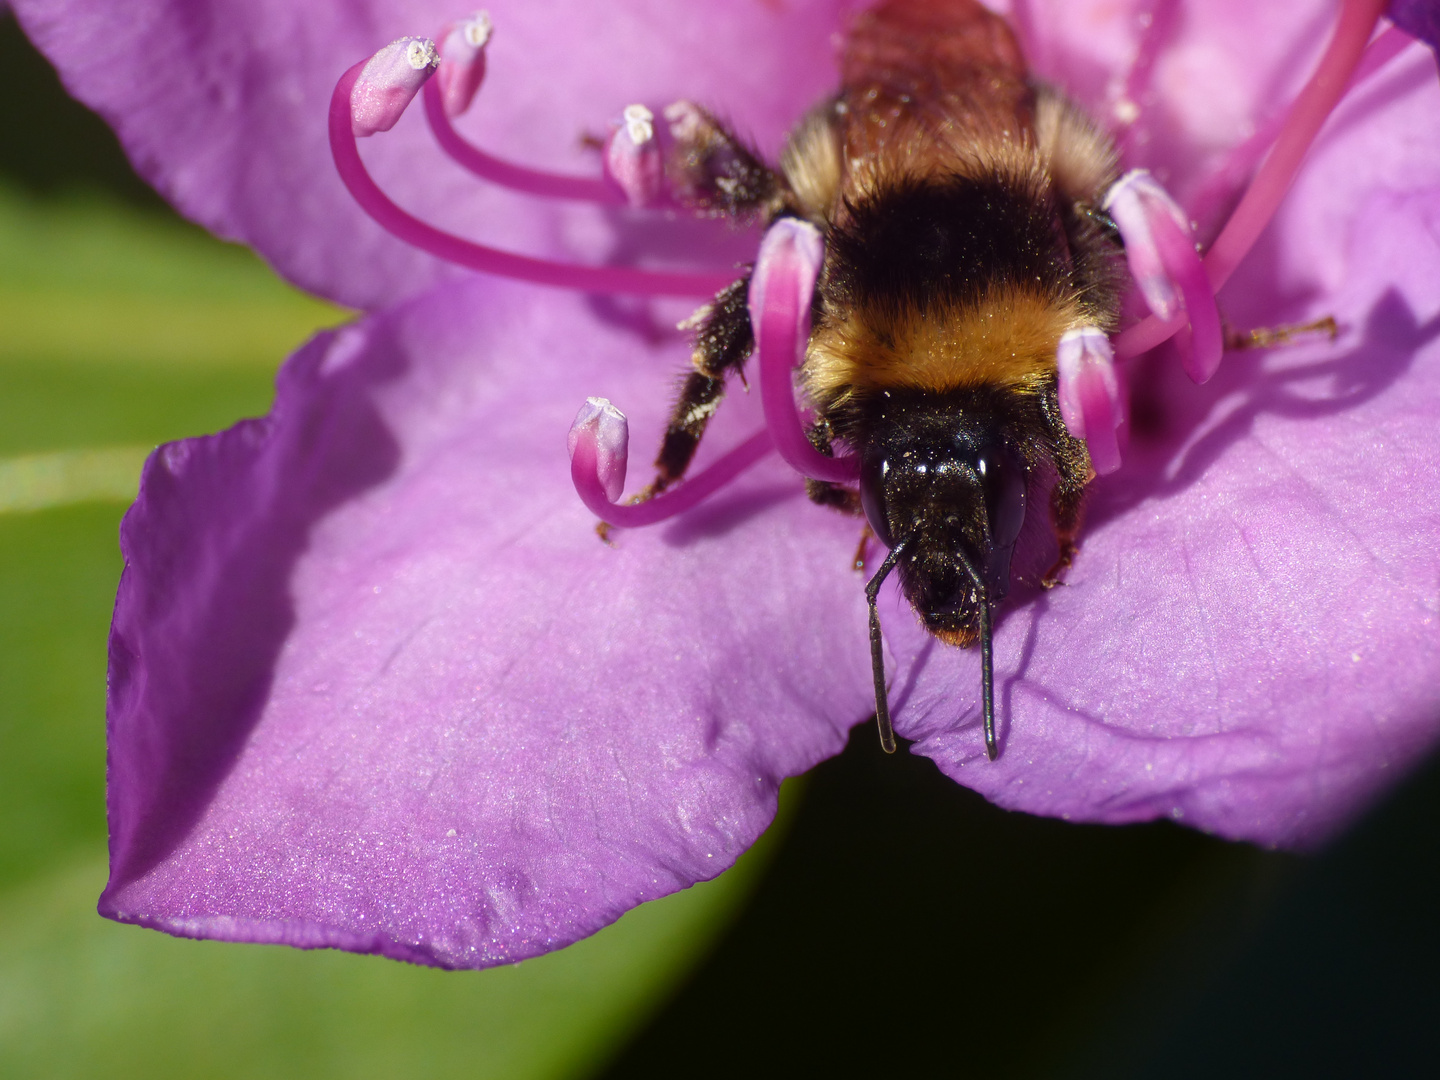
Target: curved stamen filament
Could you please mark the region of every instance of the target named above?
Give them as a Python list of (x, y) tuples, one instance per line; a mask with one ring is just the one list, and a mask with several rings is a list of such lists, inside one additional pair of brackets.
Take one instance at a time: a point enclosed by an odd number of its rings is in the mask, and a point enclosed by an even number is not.
[(380, 225), (400, 239), (443, 260), (475, 270), (535, 283), (587, 292), (618, 293), (646, 296), (710, 296), (733, 282), (732, 272), (662, 273), (623, 267), (596, 267), (556, 262), (507, 252), (465, 240), (431, 226), (401, 209), (383, 193), (364, 167), (352, 127), (351, 94), (366, 60), (351, 67), (340, 79), (332, 96), (329, 118), (330, 145), (337, 169), (352, 197)]
[(623, 489), (629, 435), (623, 416), (603, 399), (591, 399), (583, 409), (571, 432), (571, 480), (584, 505), (602, 521), (614, 527), (627, 528), (652, 525), (689, 510), (762, 459), (773, 449), (768, 431), (760, 430), (722, 456), (701, 472), (686, 479), (683, 483), (643, 502), (623, 504), (612, 501)]
[(803, 359), (810, 329), (810, 308), (823, 253), (823, 242), (815, 227), (792, 218), (782, 218), (767, 232), (760, 249), (749, 292), (751, 319), (755, 332), (755, 352), (760, 371), (762, 403), (774, 445), (786, 462), (804, 475), (821, 481), (849, 483), (859, 479), (858, 461), (853, 457), (830, 457), (820, 453), (808, 440), (795, 403), (794, 369)]
[[(1264, 122), (1255, 133), (1231, 150), (1224, 161), (1200, 186), (1189, 207), (1192, 218), (1202, 222), (1210, 220), (1219, 207), (1231, 198), (1252, 172), (1269, 147), (1274, 143), (1287, 113), (1281, 113)], [(1389, 26), (1380, 32), (1367, 47), (1351, 78), (1347, 93), (1352, 92), (1387, 65), (1405, 49), (1415, 42), (1414, 38), (1396, 26)]]
[(604, 179), (561, 175), (514, 164), (488, 154), (468, 142), (455, 130), (446, 112), (440, 86), (432, 79), (423, 90), (423, 105), (431, 130), (442, 149), (458, 164), (480, 178), (509, 189), (536, 196), (594, 202), (604, 205), (624, 205), (626, 200), (623, 194)]
[[(1350, 84), (1375, 27), (1386, 6), (1385, 0), (1345, 0), (1338, 24), (1316, 70), (1298, 96), (1281, 129), (1275, 144), (1203, 262), (1212, 294), (1223, 286), (1271, 220), (1321, 127)], [(1120, 333), (1114, 342), (1117, 359), (1133, 357), (1164, 342), (1187, 324), (1187, 315), (1183, 313), (1166, 320), (1152, 316)]]

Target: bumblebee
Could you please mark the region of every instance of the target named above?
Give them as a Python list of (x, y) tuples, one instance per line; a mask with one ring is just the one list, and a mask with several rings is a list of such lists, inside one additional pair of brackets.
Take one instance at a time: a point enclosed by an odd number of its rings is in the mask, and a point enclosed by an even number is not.
[[(893, 752), (875, 602), (885, 575), (898, 569), (902, 591), (930, 633), (951, 646), (981, 646), (987, 756), (996, 757), (991, 649), (992, 610), (1009, 591), (1017, 545), (1029, 506), (1047, 501), (1055, 558), (1041, 584), (1054, 584), (1075, 555), (1086, 485), (1094, 475), (1085, 445), (1067, 432), (1058, 403), (1056, 353), (1062, 334), (1081, 327), (1115, 328), (1119, 298), (1118, 236), (1099, 204), (1116, 177), (1116, 153), (1104, 133), (1057, 91), (1032, 80), (1008, 24), (973, 0), (885, 0), (857, 17), (843, 42), (839, 93), (811, 111), (792, 134), (775, 169), (705, 110), (685, 103), (666, 111), (676, 140), (665, 166), (671, 187), (697, 213), (768, 224), (788, 215), (810, 222), (826, 240), (800, 382), (816, 414), (809, 440), (825, 455), (847, 446), (862, 463), (859, 488), (809, 480), (812, 500), (862, 517), (889, 553), (867, 588), (879, 734), (886, 750)], [(667, 426), (648, 497), (681, 479), (733, 372), (740, 374), (754, 347), (746, 274), (696, 315), (693, 363)]]

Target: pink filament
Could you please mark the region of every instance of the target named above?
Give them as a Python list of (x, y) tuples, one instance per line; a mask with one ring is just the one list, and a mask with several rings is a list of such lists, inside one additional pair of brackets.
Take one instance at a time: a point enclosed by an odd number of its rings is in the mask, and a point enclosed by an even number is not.
[[(1386, 5), (1386, 0), (1345, 0), (1338, 24), (1317, 68), (1292, 107), (1272, 149), (1203, 263), (1212, 294), (1224, 285), (1274, 215), (1319, 129), (1345, 92), (1377, 22)], [(1131, 358), (1163, 342), (1187, 324), (1187, 316), (1183, 313), (1165, 322), (1152, 316), (1122, 332), (1114, 342), (1117, 359)]]
[(615, 527), (628, 528), (651, 525), (687, 511), (758, 462), (773, 449), (769, 432), (762, 429), (728, 452), (700, 473), (689, 478), (682, 484), (642, 503), (620, 504), (609, 501), (599, 474), (598, 452), (593, 434), (587, 434), (578, 440), (571, 458), (572, 481), (584, 505), (599, 519)]
[(751, 319), (754, 325), (763, 409), (776, 448), (787, 463), (807, 477), (829, 482), (850, 483), (858, 479), (858, 462), (852, 457), (830, 457), (822, 454), (808, 441), (795, 402), (793, 371), (803, 357), (810, 330), (810, 309), (819, 254), (809, 258), (800, 251), (800, 237), (790, 235), (813, 227), (784, 218), (773, 226), (763, 242), (750, 290)]
[(439, 258), (475, 270), (540, 284), (586, 292), (619, 293), (647, 296), (710, 296), (734, 282), (734, 273), (661, 273), (622, 267), (594, 267), (555, 262), (507, 252), (470, 242), (428, 225), (398, 207), (377, 186), (364, 167), (351, 126), (350, 95), (365, 62), (354, 65), (340, 79), (332, 96), (329, 118), (329, 134), (332, 153), (339, 175), (354, 199), (382, 227), (405, 242)]
[[(1191, 217), (1202, 222), (1206, 221), (1220, 204), (1226, 201), (1252, 171), (1267, 149), (1274, 143), (1286, 114), (1280, 114), (1264, 122), (1257, 131), (1231, 151), (1224, 162), (1201, 186), (1191, 205)], [(1390, 26), (1380, 32), (1370, 43), (1351, 77), (1347, 92), (1352, 91), (1380, 70), (1416, 40), (1397, 27)]]
[(517, 165), (492, 156), (469, 143), (454, 128), (446, 112), (440, 86), (433, 78), (425, 87), (423, 93), (425, 114), (435, 138), (447, 155), (476, 176), (506, 188), (541, 197), (587, 201), (608, 205), (624, 205), (624, 195), (603, 179), (560, 175)]

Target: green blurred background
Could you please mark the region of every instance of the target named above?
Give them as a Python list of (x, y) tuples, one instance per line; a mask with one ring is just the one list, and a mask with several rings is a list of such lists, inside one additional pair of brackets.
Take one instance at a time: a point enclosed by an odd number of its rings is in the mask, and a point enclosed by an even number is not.
[(482, 1077), (878, 1075), (1033, 1076), (1434, 1076), (1440, 1016), (1440, 771), (1432, 765), (1332, 851), (1310, 860), (1219, 842), (1164, 823), (1121, 829), (1079, 827), (997, 811), (908, 754), (884, 759), (863, 727), (845, 754), (785, 790), (782, 820), (741, 866), (714, 882), (639, 909), (602, 934), (553, 956), (486, 973), (439, 973), (366, 957), (184, 941), (98, 919), (93, 905), (104, 880), (104, 643), (120, 563), (115, 534), (145, 454), (158, 442), (215, 430), (268, 408), (276, 365), (311, 332), (348, 316), (283, 285), (254, 257), (182, 222), (132, 173), (104, 125), (69, 99), (8, 16), (0, 15), (0, 1077)]

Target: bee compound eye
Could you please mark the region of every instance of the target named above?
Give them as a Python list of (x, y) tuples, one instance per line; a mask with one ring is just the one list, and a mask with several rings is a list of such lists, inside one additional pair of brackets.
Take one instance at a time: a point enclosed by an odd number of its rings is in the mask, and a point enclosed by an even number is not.
[(1023, 525), (1026, 507), (1026, 469), (1018, 456), (1003, 445), (990, 447), (977, 458), (976, 469), (983, 491), (993, 547), (1008, 549), (1013, 546)]
[(889, 463), (884, 457), (877, 455), (867, 455), (862, 462), (860, 481), (860, 492), (862, 507), (869, 525), (876, 536), (887, 548), (894, 548), (894, 541), (885, 510), (884, 485), (889, 469)]

